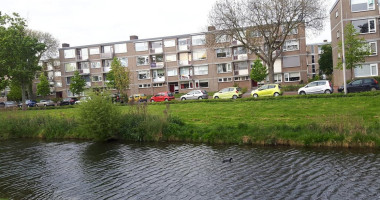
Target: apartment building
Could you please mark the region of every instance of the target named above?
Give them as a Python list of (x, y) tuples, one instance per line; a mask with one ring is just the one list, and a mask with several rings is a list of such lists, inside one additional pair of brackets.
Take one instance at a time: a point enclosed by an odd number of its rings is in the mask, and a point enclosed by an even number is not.
[[(57, 59), (46, 60), (42, 60), (39, 62), (39, 66), (42, 66), (44, 73), (46, 73), (47, 78), (49, 82), (50, 92), (49, 96), (45, 97), (50, 99), (55, 98), (62, 98), (63, 92), (65, 89), (62, 85), (62, 78), (61, 66), (59, 58), (55, 58)], [(40, 73), (38, 73), (32, 83), (32, 90), (33, 90), (35, 94), (37, 90), (37, 85), (38, 85), (40, 81), (39, 79)]]
[[(379, 27), (379, 21), (380, 11), (378, 2), (374, 0), (337, 0), (330, 11), (331, 35), (332, 40), (331, 42), (333, 53), (333, 65), (337, 67), (338, 59), (342, 57), (338, 51), (338, 42), (342, 40), (342, 36), (344, 28), (341, 27), (343, 22), (343, 27), (350, 23), (352, 23), (361, 36), (367, 41), (370, 46), (372, 51), (372, 55), (367, 57), (361, 68), (360, 67), (350, 70), (346, 70), (346, 79), (349, 80), (356, 77), (363, 77), (378, 76), (380, 57), (377, 52), (378, 46), (378, 42), (380, 38)], [(334, 69), (334, 85), (336, 86), (343, 85), (343, 70)]]
[(307, 51), (306, 49), (307, 55), (306, 61), (307, 63), (307, 75), (308, 79), (310, 79), (314, 78), (319, 75), (321, 75), (319, 69), (319, 64), (318, 62), (322, 53), (322, 47), (323, 45), (330, 44), (331, 43), (326, 41), (328, 40), (324, 40), (322, 43), (318, 43), (308, 44), (307, 47)]
[[(130, 40), (126, 41), (72, 47), (68, 44), (63, 44), (59, 50), (60, 72), (61, 77), (54, 77), (55, 82), (61, 80), (60, 87), (55, 87), (58, 96), (67, 97), (73, 96), (69, 89), (71, 78), (77, 70), (86, 81), (87, 87), (106, 87), (107, 79), (107, 74), (111, 69), (111, 62), (114, 57), (118, 58), (124, 67), (129, 69), (131, 82), (128, 93), (144, 93), (150, 95), (160, 92), (167, 91), (185, 93), (193, 89), (204, 89), (208, 91), (217, 91), (223, 88), (238, 85), (243, 88), (250, 88), (258, 85), (249, 78), (251, 65), (257, 57), (246, 49), (237, 41), (221, 41), (226, 44), (219, 48), (206, 46), (206, 40), (211, 38), (207, 36), (216, 29), (209, 27), (209, 31), (200, 33), (180, 35), (146, 39), (140, 39), (136, 36), (130, 36)], [(308, 73), (305, 32), (304, 27), (299, 27), (289, 38), (284, 46), (283, 52), (275, 64), (275, 81), (282, 84), (296, 84), (307, 81)]]

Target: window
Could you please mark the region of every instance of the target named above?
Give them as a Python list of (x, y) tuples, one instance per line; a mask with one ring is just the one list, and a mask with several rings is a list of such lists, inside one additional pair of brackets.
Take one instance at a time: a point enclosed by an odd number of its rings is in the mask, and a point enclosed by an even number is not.
[(191, 81), (187, 81), (189, 82), (181, 82), (180, 85), (181, 89), (192, 89), (193, 87), (193, 82)]
[(149, 56), (137, 56), (136, 60), (137, 62), (137, 66), (148, 65), (149, 65)]
[(232, 65), (234, 65), (234, 75), (248, 75), (248, 63), (246, 62), (236, 62)]
[(151, 84), (139, 84), (139, 88), (150, 88), (151, 86)]
[(374, 0), (351, 0), (351, 11), (353, 12), (366, 11), (370, 10), (374, 10)]
[(110, 46), (102, 46), (101, 49), (101, 53), (110, 53), (113, 51), (111, 49), (113, 48)]
[(315, 56), (313, 55), (311, 55), (311, 63), (315, 63)]
[(194, 46), (201, 45), (205, 45), (206, 43), (205, 35), (199, 35), (195, 36), (192, 36), (192, 45)]
[(97, 47), (93, 48), (88, 49), (90, 50), (90, 55), (95, 55), (99, 54), (99, 48)]
[(206, 80), (196, 80), (195, 83), (195, 87), (198, 88), (208, 88), (209, 86), (209, 82)]
[(283, 66), (284, 68), (291, 67), (296, 67), (300, 66), (300, 57), (299, 55), (297, 56), (293, 56), (283, 57)]
[(199, 60), (203, 60), (207, 59), (207, 56), (206, 49), (202, 49), (198, 50), (194, 50), (193, 53), (193, 59), (194, 61)]
[(362, 77), (373, 76), (377, 76), (378, 74), (378, 68), (377, 64), (364, 64), (360, 67), (355, 67), (354, 71), (355, 77)]
[(339, 12), (338, 9), (335, 13), (336, 19), (339, 15)]
[(168, 62), (173, 62), (177, 60), (176, 54), (168, 54), (166, 55), (165, 56), (165, 61)]
[(117, 44), (113, 45), (115, 46), (115, 53), (126, 53), (127, 51), (127, 44), (125, 43), (121, 43), (123, 44)]
[(341, 31), (337, 30), (336, 35), (337, 39), (338, 38), (340, 37), (340, 32)]
[(287, 51), (292, 51), (299, 50), (299, 41), (297, 40), (287, 40), (286, 42), (285, 40), (284, 49), (282, 50)]
[(244, 77), (234, 77), (234, 81), (242, 81), (249, 80), (251, 79), (247, 76), (242, 76)]
[(362, 34), (371, 33), (375, 33), (376, 31), (375, 23), (375, 19), (363, 19), (359, 20), (356, 20), (352, 21), (352, 23), (355, 28), (358, 32)]
[(100, 68), (101, 66), (100, 61), (94, 61), (96, 62), (91, 62), (91, 68)]
[(174, 47), (175, 45), (175, 39), (172, 39), (168, 40), (164, 40), (164, 47)]
[(110, 67), (111, 67), (112, 60), (104, 60), (102, 61), (103, 67), (109, 68)]
[(140, 43), (135, 43), (135, 50), (138, 51), (147, 51), (148, 49), (148, 42), (142, 42)]
[(170, 76), (177, 76), (178, 74), (178, 70), (176, 69), (167, 69), (167, 75)]
[(280, 74), (274, 74), (274, 82), (277, 83), (281, 83), (282, 81), (282, 75)]
[(255, 30), (256, 31), (253, 31), (250, 33), (251, 37), (261, 37), (262, 35), (259, 31)]
[(154, 82), (153, 87), (163, 87), (163, 83), (155, 83)]
[(65, 68), (65, 72), (72, 72), (77, 70), (77, 68), (76, 63), (66, 63), (64, 64)]
[(163, 69), (159, 69), (157, 70), (153, 70), (153, 77), (154, 79), (159, 78), (161, 78), (165, 76), (165, 70)]
[(219, 43), (224, 43), (228, 42), (228, 36), (226, 35), (218, 35), (220, 36), (216, 36), (216, 42)]
[(93, 83), (94, 82), (101, 82), (102, 80), (102, 76), (100, 75), (96, 75), (91, 77)]
[(190, 42), (189, 40), (191, 39), (183, 38), (182, 39), (178, 39), (178, 50), (182, 51), (186, 51), (190, 49)]
[(75, 58), (75, 49), (70, 49), (68, 50), (64, 50), (64, 58)]
[[(298, 27), (295, 27), (289, 31), (289, 35), (293, 35), (298, 34)], [(284, 32), (286, 32), (286, 30), (289, 29), (284, 26), (282, 28), (283, 33)]]
[(70, 85), (71, 81), (71, 77), (66, 77), (66, 85)]
[(203, 65), (205, 66), (194, 66), (194, 75), (207, 75), (208, 73), (208, 65)]
[(247, 54), (247, 51), (245, 47), (237, 47), (233, 49), (233, 53), (234, 55)]
[(217, 58), (221, 58), (230, 57), (231, 55), (231, 53), (230, 48), (220, 48), (215, 50)]
[(193, 71), (191, 67), (181, 67), (179, 71), (180, 71), (180, 78), (183, 79), (190, 79), (193, 74)]
[(217, 64), (217, 72), (220, 73), (228, 73), (232, 72), (232, 68), (230, 63), (225, 63), (221, 64)]
[(148, 70), (144, 70), (146, 71), (138, 71), (138, 79), (141, 80), (146, 79), (150, 79), (150, 71)]
[(371, 50), (372, 55), (377, 55), (377, 42), (369, 42), (370, 52)]
[(123, 58), (119, 58), (120, 62), (122, 67), (127, 67), (128, 65), (128, 58), (124, 57)]
[(285, 82), (292, 82), (299, 81), (300, 79), (300, 72), (292, 72), (288, 73), (284, 73), (284, 76)]
[(56, 83), (55, 81), (55, 87), (62, 87), (62, 82), (61, 81), (57, 81)]
[(226, 78), (218, 78), (218, 82), (232, 82), (232, 78), (230, 77)]
[(55, 78), (56, 77), (60, 77), (61, 75), (61, 71), (57, 71), (55, 72), (54, 73)]

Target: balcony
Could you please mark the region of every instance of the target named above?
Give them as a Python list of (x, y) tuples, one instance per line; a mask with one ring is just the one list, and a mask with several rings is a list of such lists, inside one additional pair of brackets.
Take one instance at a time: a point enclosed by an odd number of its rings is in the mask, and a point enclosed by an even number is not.
[(76, 61), (87, 61), (89, 59), (88, 56), (76, 55)]
[(163, 49), (161, 48), (150, 48), (149, 50), (150, 54), (162, 54), (163, 53)]
[(242, 69), (240, 70), (234, 70), (234, 75), (237, 76), (245, 76), (249, 75), (248, 69)]
[(155, 63), (151, 63), (151, 68), (154, 69), (160, 69), (164, 67), (164, 62), (155, 62), (157, 63), (153, 62)]
[(108, 73), (110, 70), (111, 72), (111, 67), (103, 67), (103, 72)]
[(178, 65), (183, 66), (189, 66), (193, 63), (189, 60), (179, 60), (178, 63)]
[(79, 69), (79, 73), (82, 74), (90, 74), (90, 69)]
[(47, 71), (53, 71), (53, 66), (49, 65), (47, 67)]
[(112, 59), (114, 55), (114, 53), (113, 52), (109, 52), (107, 53), (100, 53), (100, 59)]
[(234, 55), (233, 58), (234, 61), (241, 61), (248, 60), (248, 54), (237, 54), (239, 55)]
[(179, 78), (181, 80), (192, 80), (192, 76), (190, 75), (180, 75)]
[(153, 78), (152, 82), (153, 80), (153, 83), (164, 83), (165, 81), (165, 76), (159, 76), (154, 78)]
[(55, 92), (55, 87), (51, 87), (49, 88), (51, 93)]
[(190, 50), (190, 44), (186, 44), (188, 45), (179, 45), (178, 47), (178, 51), (183, 52), (191, 51)]
[(243, 43), (239, 41), (235, 40), (236, 41), (231, 41), (231, 45), (234, 46), (238, 46), (243, 45)]
[(88, 88), (91, 87), (91, 82), (84, 82), (87, 84), (84, 86)]

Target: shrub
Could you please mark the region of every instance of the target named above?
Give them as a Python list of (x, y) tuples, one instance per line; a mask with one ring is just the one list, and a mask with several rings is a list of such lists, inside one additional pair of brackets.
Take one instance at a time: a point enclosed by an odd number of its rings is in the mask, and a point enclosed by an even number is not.
[(79, 123), (82, 128), (82, 131), (92, 137), (96, 140), (102, 140), (102, 141), (116, 138), (118, 132), (119, 126), (119, 122), (121, 111), (114, 105), (110, 99), (108, 94), (98, 94), (97, 95), (91, 94), (91, 99), (86, 102), (81, 103), (79, 107)]

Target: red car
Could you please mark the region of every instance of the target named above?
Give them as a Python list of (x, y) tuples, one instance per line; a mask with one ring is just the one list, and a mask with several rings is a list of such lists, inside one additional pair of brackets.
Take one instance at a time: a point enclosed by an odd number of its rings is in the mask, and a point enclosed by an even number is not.
[(174, 100), (175, 98), (173, 94), (174, 93), (168, 92), (162, 92), (160, 93), (159, 93), (151, 97), (150, 101), (153, 102), (169, 101)]

